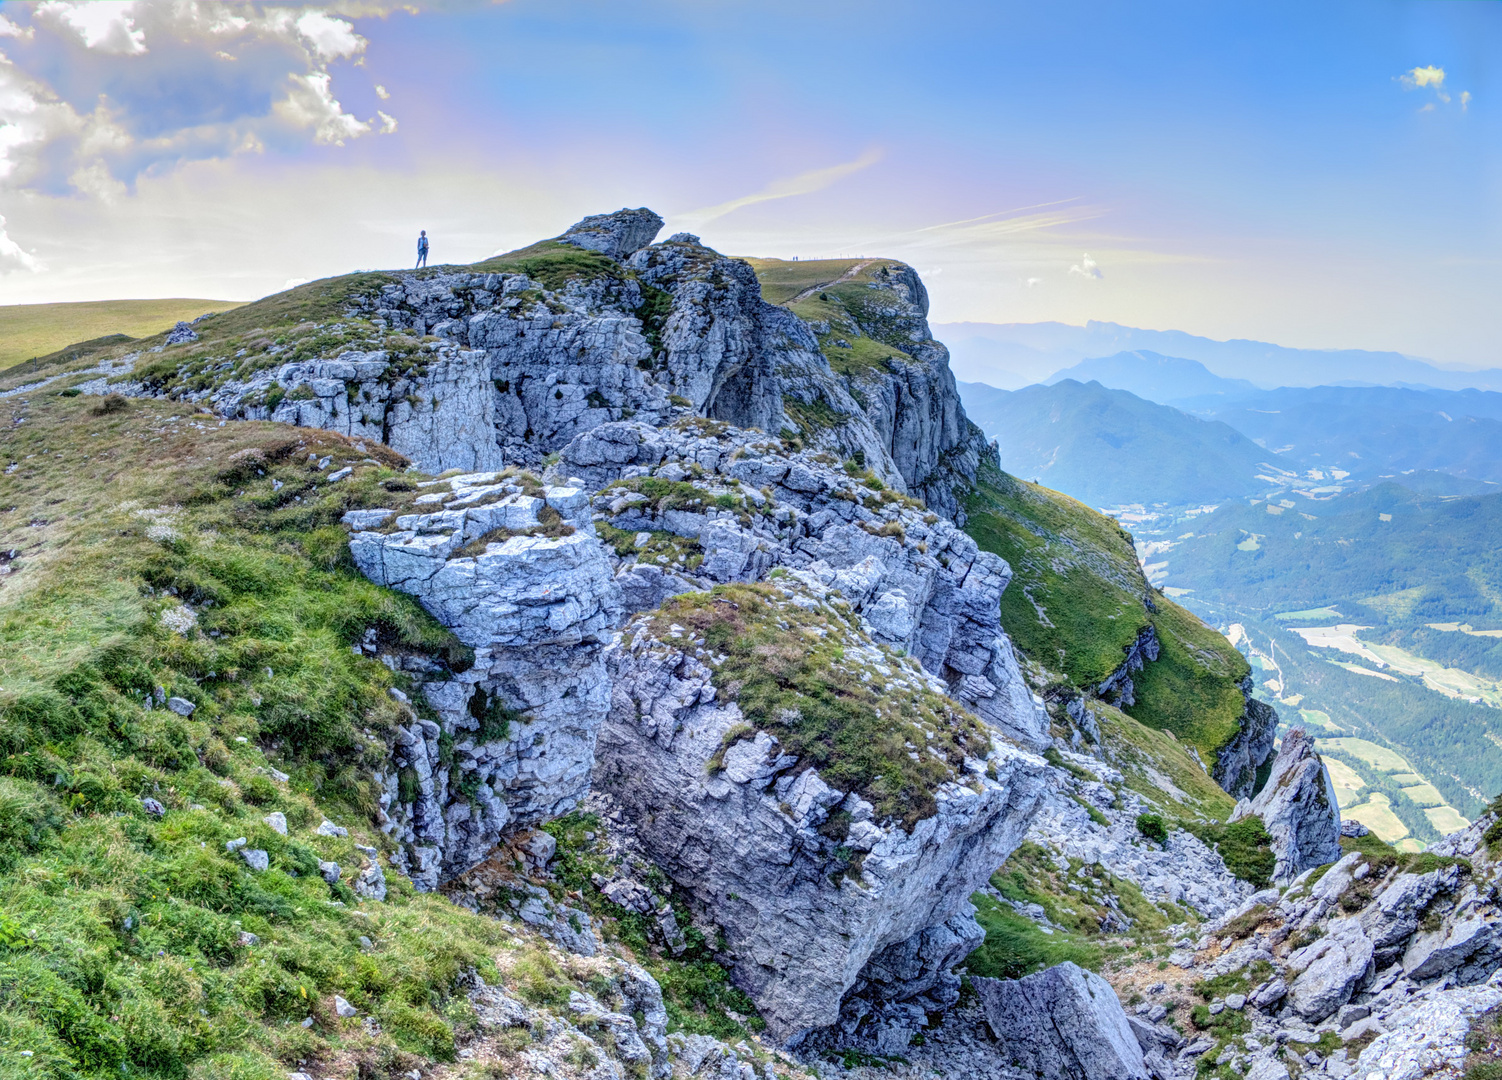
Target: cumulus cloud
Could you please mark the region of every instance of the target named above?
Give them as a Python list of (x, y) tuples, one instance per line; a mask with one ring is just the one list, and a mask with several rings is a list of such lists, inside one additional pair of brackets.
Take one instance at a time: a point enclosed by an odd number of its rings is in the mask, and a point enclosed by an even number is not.
[(1437, 90), (1442, 90), (1445, 78), (1445, 73), (1443, 69), (1435, 66), (1425, 66), (1412, 69), (1400, 76), (1400, 81), (1406, 87), (1411, 89), (1428, 87), (1432, 86)]
[[(1443, 68), (1431, 65), (1416, 67), (1398, 76), (1397, 80), (1405, 90), (1429, 90), (1440, 104), (1451, 104), (1453, 95), (1446, 87), (1446, 73)], [(1469, 91), (1459, 91), (1459, 104), (1462, 112), (1468, 111), (1468, 106), (1473, 97)], [(1436, 102), (1432, 101), (1419, 108), (1419, 112), (1434, 112), (1436, 107)]]
[(344, 112), (343, 107), (330, 90), (331, 77), (327, 72), (317, 74), (291, 76), (292, 87), (287, 98), (274, 106), (277, 112), (288, 119), (294, 127), (309, 127), (314, 130), (316, 142), (343, 146), (346, 139), (355, 138), (371, 131), (371, 124)]
[(316, 9), (303, 15), (297, 20), (296, 27), (323, 61), (354, 56), (364, 50), (367, 41), (355, 33), (353, 25), (345, 20), (334, 18)]
[(51, 22), (75, 34), (87, 48), (106, 53), (130, 55), (146, 52), (145, 33), (134, 23), (135, 0), (82, 0), (75, 2), (60, 0), (47, 0), (36, 7), (36, 17), (46, 22)]
[(41, 266), (35, 256), (25, 250), (9, 236), (5, 228), (6, 219), (0, 215), (0, 273), (15, 270), (25, 270), (33, 272), (40, 270)]
[[(312, 9), (272, 4), (214, 4), (188, 0), (47, 0), (31, 8), (8, 8), (0, 21), (0, 43), (15, 38), (19, 46), (0, 53), (0, 194), (24, 190), (112, 199), (131, 189), (138, 174), (187, 162), (308, 144), (344, 145), (348, 140), (397, 130), (397, 119), (382, 110), (369, 119), (353, 115), (339, 98), (337, 82), (352, 75), (368, 44), (352, 19), (383, 14), (393, 6), (350, 0)], [(21, 261), (12, 252), (6, 265)]]
[(4, 15), (0, 15), (0, 37), (14, 37), (29, 40), (35, 35), (31, 27), (21, 27), (9, 21)]
[(1080, 263), (1071, 265), (1068, 272), (1072, 275), (1078, 275), (1087, 279), (1096, 280), (1103, 278), (1103, 273), (1096, 262), (1088, 253), (1084, 253)]

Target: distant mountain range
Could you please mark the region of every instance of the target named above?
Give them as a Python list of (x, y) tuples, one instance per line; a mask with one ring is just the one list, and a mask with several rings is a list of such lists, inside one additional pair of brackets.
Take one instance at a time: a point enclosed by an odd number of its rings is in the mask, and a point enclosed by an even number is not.
[(1184, 401), (1205, 402), (1242, 397), (1257, 393), (1260, 387), (1245, 379), (1229, 379), (1214, 374), (1198, 361), (1180, 357), (1167, 356), (1147, 350), (1135, 350), (1101, 358), (1087, 359), (1053, 374), (1044, 381), (1050, 385), (1069, 378), (1083, 383), (1097, 381), (1105, 386), (1130, 392), (1149, 401), (1177, 405)]
[(1263, 462), (1276, 457), (1227, 424), (1195, 418), (1177, 409), (1148, 401), (1126, 391), (1067, 379), (1050, 386), (1034, 385), (1011, 393), (979, 384), (959, 383), (967, 414), (992, 438), (997, 440), (1004, 470), (1037, 481), (1097, 507), (1131, 502), (1180, 504), (1217, 501), (1266, 491), (1271, 485), (1257, 478)]
[(1145, 330), (1092, 320), (1083, 327), (1054, 322), (997, 324), (966, 322), (933, 325), (934, 334), (949, 345), (957, 377), (1012, 389), (1043, 380), (1086, 359), (1110, 357), (1123, 352), (1144, 351), (1201, 362), (1212, 374), (1228, 379), (1245, 379), (1262, 388), (1342, 384), (1401, 385), (1457, 390), (1468, 388), (1502, 390), (1502, 369), (1471, 371), (1449, 369), (1395, 352), (1298, 349), (1249, 340), (1218, 341), (1178, 331)]
[(1002, 467), (1098, 506), (1159, 503), (1180, 506), (1295, 490), (1319, 500), (1392, 478), (1427, 494), (1451, 496), (1485, 493), (1502, 483), (1502, 393), (1349, 386), (1284, 387), (1269, 391), (1216, 375), (1197, 361), (1139, 350), (1079, 362), (1042, 384), (1009, 391), (974, 383), (959, 383), (967, 412), (1000, 447)]

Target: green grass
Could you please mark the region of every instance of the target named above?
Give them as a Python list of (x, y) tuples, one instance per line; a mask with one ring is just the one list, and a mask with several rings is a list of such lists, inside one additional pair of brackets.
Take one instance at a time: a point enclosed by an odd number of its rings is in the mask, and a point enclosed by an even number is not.
[(1047, 934), (1035, 923), (984, 894), (977, 894), (971, 898), (977, 909), (977, 920), (986, 932), (985, 940), (965, 961), (969, 974), (995, 978), (1015, 979), (1066, 961), (1071, 961), (1088, 969), (1098, 971), (1105, 963), (1105, 951), (1099, 944), (1061, 933)]
[(1091, 706), (1098, 715), (1104, 741), (1113, 764), (1123, 772), (1127, 786), (1145, 798), (1168, 820), (1224, 820), (1234, 808), (1234, 800), (1190, 757), (1184, 745), (1169, 732), (1148, 726), (1109, 706), (1097, 702)]
[[(420, 652), (462, 669), (471, 655), (407, 597), (376, 588), (351, 568), (339, 516), (351, 506), (400, 505), (414, 494), (387, 450), (356, 452), (339, 436), (252, 422), (197, 430), (172, 403), (139, 400), (101, 417), (93, 400), (44, 393), (0, 404), (0, 451), (22, 467), (0, 478), (0, 546), (23, 552), (0, 584), (0, 999), (0, 1077), (280, 1078), (299, 1064), (340, 1060), (363, 1076), (387, 1077), (455, 1056), (455, 1038), (473, 1022), (454, 977), (471, 965), (489, 973), (514, 949), (501, 927), (389, 874), (387, 902), (359, 902), (345, 881), (329, 887), (316, 871), (319, 859), (337, 860), (351, 876), (363, 865), (356, 841), (391, 850), (374, 823), (379, 769), (399, 707), (387, 692), (408, 678), (350, 649), (372, 627), (387, 649)], [(310, 451), (349, 461), (378, 458), (337, 486), (306, 466)], [(270, 854), (271, 869), (253, 874), (223, 844), (241, 835)], [(185, 601), (198, 613), (198, 626), (185, 637), (164, 627), (160, 615)], [(157, 686), (197, 704), (190, 718), (148, 705)], [(379, 1022), (379, 1034), (333, 1013), (336, 993)], [(348, 839), (313, 832), (325, 815), (352, 830)], [(261, 822), (272, 809), (285, 813), (291, 830), (285, 838)], [(572, 974), (543, 977), (565, 999)], [(160, 820), (144, 811), (144, 795), (166, 806)]]
[(475, 272), (524, 273), (549, 291), (556, 291), (573, 279), (606, 277), (620, 279), (627, 275), (620, 263), (603, 254), (553, 240), (545, 240), (521, 249), (476, 263), (466, 268)]
[(171, 299), (90, 301), (67, 303), (0, 305), (0, 370), (22, 362), (67, 350), (68, 346), (114, 335), (138, 338), (163, 333), (179, 321), (189, 321), (207, 312), (216, 312), (239, 306), (239, 301), (176, 298)]
[(689, 640), (726, 657), (713, 674), (722, 702), (737, 701), (747, 721), (778, 736), (786, 752), (807, 760), (834, 788), (859, 791), (883, 817), (897, 817), (908, 826), (935, 812), (934, 792), (943, 782), (957, 778), (965, 756), (985, 757), (990, 739), (976, 718), (927, 688), (907, 669), (915, 662), (889, 654), (887, 662), (907, 677), (862, 681), (863, 665), (845, 658), (846, 649), (870, 644), (860, 633), (853, 615), (827, 607), (812, 611), (792, 605), (773, 584), (719, 585), (711, 591), (670, 598), (651, 618), (655, 637), (668, 641), (671, 624), (686, 628)]
[(785, 304), (798, 294), (814, 287), (832, 283), (861, 261), (852, 259), (812, 260), (795, 261), (748, 257), (744, 260), (751, 265), (759, 280), (763, 299), (774, 304)]
[(1187, 823), (1185, 827), (1218, 852), (1232, 874), (1259, 889), (1269, 886), (1277, 858), (1271, 849), (1271, 839), (1260, 817), (1252, 815), (1233, 823)]
[(1142, 628), (1154, 626), (1160, 643), (1160, 658), (1133, 676), (1136, 702), (1125, 711), (1148, 727), (1170, 731), (1198, 750), (1208, 766), (1213, 766), (1215, 752), (1236, 734), (1244, 705), (1237, 683), (1250, 671), (1246, 661), (1225, 639), (1187, 611), (1152, 590), (1140, 572), (1130, 536), (1112, 520), (1063, 495), (986, 468), (966, 500), (967, 531), (982, 548), (1007, 558), (1016, 575), (1001, 599), (1002, 623), (1025, 654), (1080, 688), (1094, 688), (1120, 666)]

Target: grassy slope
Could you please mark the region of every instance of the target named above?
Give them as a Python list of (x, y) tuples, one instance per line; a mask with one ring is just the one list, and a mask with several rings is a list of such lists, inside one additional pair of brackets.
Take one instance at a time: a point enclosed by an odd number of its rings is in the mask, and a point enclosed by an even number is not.
[[(375, 793), (370, 774), (397, 708), (386, 690), (405, 679), (349, 647), (373, 626), (387, 646), (462, 659), (463, 650), (409, 599), (374, 587), (349, 567), (338, 517), (346, 507), (411, 499), (379, 486), (396, 474), (385, 464), (358, 466), (354, 479), (330, 488), (305, 462), (312, 450), (354, 462), (367, 457), (336, 436), (266, 424), (216, 425), (211, 417), (175, 419), (182, 407), (148, 400), (100, 417), (95, 399), (45, 394), (0, 405), (0, 456), (21, 466), (0, 478), (0, 548), (21, 550), (0, 587), (0, 1059), (0, 1077), (184, 1076), (279, 1080), (300, 1060), (364, 1061), (362, 1076), (383, 1077), (453, 1054), (455, 1026), (468, 1024), (466, 1004), (450, 996), (455, 974), (470, 964), (486, 970), (507, 945), (499, 923), (471, 915), (390, 875), (387, 903), (359, 902), (344, 883), (330, 888), (318, 874), (318, 859), (335, 859), (352, 875), (362, 864), (354, 843), (386, 844), (370, 824)], [(159, 613), (178, 604), (169, 589), (199, 606), (199, 631), (185, 638), (164, 628)], [(240, 835), (271, 854), (271, 870), (253, 875), (223, 845)], [(198, 703), (190, 720), (144, 704), (155, 686)], [(335, 992), (381, 1021), (382, 1035), (333, 1014)], [(265, 477), (230, 460), (249, 447), (266, 452)], [(348, 840), (311, 832), (325, 815), (351, 828)], [(261, 822), (272, 809), (284, 812), (292, 829), (284, 839)], [(150, 794), (168, 807), (161, 820), (145, 814), (139, 798)], [(240, 945), (241, 930), (260, 935), (258, 947)], [(272, 765), (291, 775), (285, 784), (269, 776)]]
[[(911, 355), (903, 349), (908, 340), (898, 334), (882, 334), (883, 317), (873, 309), (871, 283), (879, 282), (882, 268), (898, 264), (891, 259), (790, 261), (752, 258), (746, 260), (756, 272), (766, 301), (784, 306), (810, 323), (828, 323), (828, 329), (819, 336), (821, 350), (835, 372), (854, 379), (890, 370), (893, 364), (911, 362)], [(799, 293), (822, 286), (819, 292), (794, 302)]]
[(48, 304), (0, 305), (0, 370), (35, 357), (48, 355), (70, 344), (113, 334), (122, 334), (135, 338), (163, 333), (179, 320), (190, 320), (207, 312), (223, 311), (239, 305), (237, 301), (174, 298), (170, 299), (96, 301)]
[[(1005, 557), (1016, 575), (1002, 599), (1003, 624), (1026, 655), (1080, 688), (1096, 685), (1118, 667), (1141, 628), (1155, 625), (1162, 648), (1160, 659), (1134, 676), (1137, 702), (1125, 711), (1145, 725), (1169, 731), (1197, 749), (1209, 764), (1216, 750), (1235, 733), (1244, 703), (1236, 683), (1249, 671), (1245, 660), (1220, 635), (1166, 598), (1153, 594), (1140, 571), (1129, 535), (1110, 519), (1061, 494), (987, 468), (969, 498), (967, 530), (983, 548)], [(1143, 602), (1149, 597), (1158, 611), (1150, 612)]]

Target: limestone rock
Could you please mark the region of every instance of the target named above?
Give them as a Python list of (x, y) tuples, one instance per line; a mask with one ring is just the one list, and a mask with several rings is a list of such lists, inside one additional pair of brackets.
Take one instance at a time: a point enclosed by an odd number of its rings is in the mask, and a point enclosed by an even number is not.
[(239, 852), (243, 860), (252, 871), (265, 872), (269, 867), (269, 856), (266, 850), (245, 848), (240, 848)]
[(972, 979), (994, 1036), (1005, 1043), (1007, 1052), (1023, 1069), (1040, 1076), (1077, 1078), (1085, 1080), (1148, 1080), (1141, 1046), (1113, 989), (1102, 978), (1068, 961), (1019, 980)]
[(1273, 880), (1282, 883), (1290, 882), (1304, 870), (1341, 859), (1342, 852), (1339, 843), (1339, 810), (1329, 773), (1302, 729), (1294, 729), (1285, 737), (1266, 784), (1248, 806), (1239, 804), (1231, 819), (1237, 820), (1250, 815), (1260, 817), (1271, 838), (1277, 859)]
[(1465, 1040), (1472, 1018), (1502, 1003), (1502, 992), (1491, 986), (1473, 986), (1442, 991), (1425, 1000), (1416, 1000), (1392, 1015), (1388, 1021), (1389, 1031), (1379, 1035), (1359, 1055), (1357, 1075), (1363, 1078), (1376, 1074), (1384, 1080), (1416, 1080), (1447, 1070), (1460, 1070), (1468, 1054)]
[[(645, 207), (634, 210), (623, 209), (614, 213), (589, 216), (572, 226), (559, 238), (560, 242), (570, 244), (604, 254), (613, 259), (624, 260), (653, 241), (663, 225), (663, 219)], [(675, 240), (687, 234), (676, 234)]]
[[(668, 642), (661, 642), (637, 628), (608, 653), (613, 705), (599, 737), (594, 784), (619, 800), (647, 854), (722, 930), (734, 979), (756, 1002), (772, 1036), (785, 1044), (842, 1017), (857, 1024), (894, 1001), (930, 997), (936, 1012), (957, 995), (946, 968), (978, 942), (967, 899), (1018, 844), (1043, 788), (1044, 762), (995, 738), (986, 762), (977, 762), (966, 783), (946, 782), (934, 793), (936, 812), (911, 826), (874, 820), (872, 805), (857, 794), (831, 788), (814, 768), (800, 769), (766, 732), (739, 742), (738, 755), (720, 744), (744, 720), (738, 705), (719, 703), (709, 666)], [(827, 836), (818, 830), (837, 808), (849, 816), (848, 834)], [(920, 678), (922, 669), (909, 661), (903, 679)], [(809, 601), (793, 584), (785, 602)], [(710, 771), (709, 761), (723, 754), (724, 771)]]
[(185, 321), (178, 321), (168, 333), (165, 339), (165, 344), (170, 345), (184, 344), (197, 341), (199, 336), (192, 328), (191, 324)]
[[(440, 722), (415, 718), (399, 728), (391, 770), (384, 775), (384, 829), (402, 845), (394, 864), (426, 890), (484, 860), (506, 829), (537, 823), (567, 811), (587, 790), (596, 730), (607, 708), (609, 690), (600, 653), (617, 617), (619, 593), (608, 561), (587, 520), (588, 502), (575, 487), (547, 487), (541, 499), (507, 489), (494, 474), (469, 474), (447, 480), (449, 508), (399, 518), (394, 533), (357, 532), (351, 542), (352, 558), (369, 579), (411, 593), (476, 652), (471, 670), (425, 683), (422, 690)], [(497, 530), (533, 528), (544, 504), (580, 526), (572, 535), (555, 538), (521, 535), (488, 544), (476, 554), (465, 554), (465, 543)], [(455, 756), (448, 762), (439, 745), (445, 735), (454, 740)]]
[(1309, 1023), (1319, 1023), (1349, 1001), (1359, 982), (1369, 974), (1373, 964), (1374, 947), (1356, 919), (1347, 918), (1333, 922), (1325, 936), (1290, 955), (1288, 962), (1289, 969), (1299, 973), (1290, 989), (1289, 999), (1292, 1010)]
[(1217, 751), (1213, 777), (1220, 786), (1235, 798), (1251, 798), (1257, 793), (1254, 789), (1256, 774), (1274, 755), (1278, 715), (1272, 707), (1251, 697), (1251, 681), (1249, 675), (1241, 686), (1246, 704), (1237, 734), (1224, 746)]

